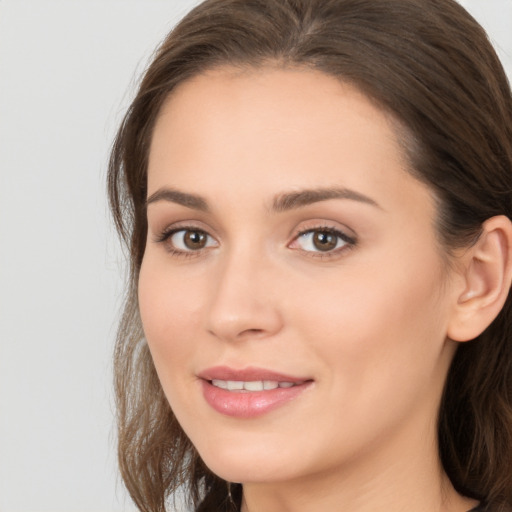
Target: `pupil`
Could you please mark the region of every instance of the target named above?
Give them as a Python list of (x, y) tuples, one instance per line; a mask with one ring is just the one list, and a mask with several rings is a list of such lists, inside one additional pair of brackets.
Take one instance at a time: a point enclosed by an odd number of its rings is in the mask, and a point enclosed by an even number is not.
[(323, 231), (315, 232), (313, 242), (316, 248), (321, 251), (328, 251), (334, 249), (336, 246), (337, 241), (337, 237), (331, 233)]
[(197, 231), (187, 231), (185, 235), (184, 244), (190, 249), (200, 249), (204, 247), (206, 242), (206, 237), (205, 233)]

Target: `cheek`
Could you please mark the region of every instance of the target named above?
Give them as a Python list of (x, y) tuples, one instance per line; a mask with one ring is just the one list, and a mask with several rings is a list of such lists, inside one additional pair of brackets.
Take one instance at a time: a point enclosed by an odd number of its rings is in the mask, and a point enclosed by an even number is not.
[(310, 348), (320, 356), (326, 365), (336, 365), (336, 371), (332, 373), (333, 379), (355, 386), (363, 382), (383, 383), (388, 381), (418, 382), (419, 372), (427, 380), (435, 373), (437, 359), (444, 345), (447, 320), (447, 306), (439, 292), (443, 277), (436, 259), (432, 258), (429, 262), (419, 260), (413, 264), (403, 264), (394, 268), (388, 266), (385, 272), (380, 264), (362, 268), (347, 268), (342, 274), (316, 286), (309, 287), (308, 292), (299, 295), (301, 303), (297, 309), (296, 322), (300, 331), (307, 334)]
[(198, 296), (203, 292), (199, 288), (200, 283), (180, 278), (180, 271), (169, 272), (165, 265), (161, 265), (152, 261), (151, 256), (143, 262), (139, 278), (139, 308), (144, 331), (156, 368), (161, 378), (166, 374), (172, 375), (174, 373), (163, 371), (170, 366), (179, 366), (183, 368), (190, 360), (195, 348), (193, 340), (200, 321)]
[(441, 277), (436, 267), (431, 265), (429, 271), (416, 276), (416, 269), (403, 267), (396, 273), (371, 272), (367, 269), (359, 274), (355, 268), (336, 279), (329, 280), (328, 286), (310, 288), (310, 292), (301, 296), (301, 302), (295, 317), (296, 333), (308, 346), (305, 359), (314, 362), (320, 378), (317, 389), (328, 413), (305, 419), (304, 430), (313, 429), (322, 418), (328, 432), (331, 424), (335, 426), (331, 445), (334, 454), (337, 446), (340, 451), (368, 443), (379, 433), (396, 431), (411, 418), (419, 418), (427, 409), (431, 413), (436, 408), (447, 368), (443, 358), (445, 310), (443, 302), (439, 297), (439, 285)]

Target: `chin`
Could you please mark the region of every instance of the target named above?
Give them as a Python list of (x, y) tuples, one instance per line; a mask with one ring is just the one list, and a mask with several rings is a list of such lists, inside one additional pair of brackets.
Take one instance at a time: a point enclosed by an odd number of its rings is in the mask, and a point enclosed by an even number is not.
[(297, 455), (292, 461), (287, 455), (283, 445), (267, 444), (256, 442), (248, 444), (232, 443), (222, 446), (218, 443), (205, 447), (200, 446), (198, 450), (203, 461), (214, 474), (227, 481), (237, 483), (252, 483), (285, 480), (294, 476), (289, 473), (291, 468), (297, 471)]

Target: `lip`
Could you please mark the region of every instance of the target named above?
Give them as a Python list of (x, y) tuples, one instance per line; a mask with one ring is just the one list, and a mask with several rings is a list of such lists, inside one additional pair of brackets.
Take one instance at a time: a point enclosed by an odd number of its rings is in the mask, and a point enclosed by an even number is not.
[[(313, 379), (306, 377), (292, 376), (261, 368), (250, 367), (243, 369), (235, 369), (223, 366), (208, 368), (197, 375), (201, 380), (202, 389), (205, 400), (213, 409), (221, 414), (232, 417), (249, 419), (260, 416), (276, 409), (295, 399), (313, 384)], [(292, 382), (294, 386), (286, 388), (278, 388), (260, 391), (229, 391), (215, 386), (210, 382), (215, 379), (229, 381), (261, 381)]]
[(242, 369), (235, 369), (225, 366), (218, 366), (216, 367), (209, 368), (199, 373), (198, 377), (204, 380), (212, 380), (217, 379), (221, 380), (244, 381), (253, 381), (268, 380), (280, 382), (291, 382), (295, 384), (298, 384), (312, 379), (308, 377), (293, 376), (258, 367), (249, 367)]

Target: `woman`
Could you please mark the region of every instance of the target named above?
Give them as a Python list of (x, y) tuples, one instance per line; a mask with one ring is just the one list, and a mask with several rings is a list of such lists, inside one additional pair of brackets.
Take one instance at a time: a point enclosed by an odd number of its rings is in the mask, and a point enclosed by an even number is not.
[(162, 44), (149, 67), (114, 143), (109, 174), (110, 199), (117, 227), (131, 250), (130, 287), (116, 351), (120, 471), (140, 511), (164, 511), (168, 497), (180, 490), (195, 510), (250, 512), (340, 510), (352, 511), (506, 511), (512, 507), (512, 349), (509, 289), (512, 278), (512, 98), (506, 76), (482, 28), (453, 0), (207, 0), (183, 19)]

